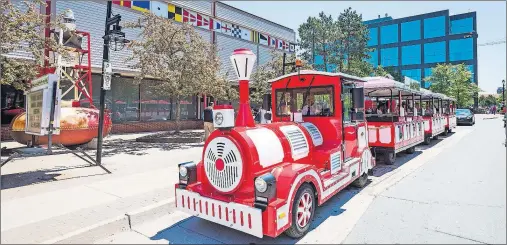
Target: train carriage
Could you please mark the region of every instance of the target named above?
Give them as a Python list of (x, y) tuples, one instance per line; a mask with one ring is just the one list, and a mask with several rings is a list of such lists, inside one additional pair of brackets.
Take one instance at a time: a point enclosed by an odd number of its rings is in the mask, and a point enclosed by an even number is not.
[(423, 94), (422, 98), (420, 99), (419, 108), (418, 108), (421, 115), (423, 116), (425, 137), (424, 142), (426, 145), (430, 145), (431, 139), (438, 139), (438, 136), (444, 133), (445, 129), (446, 118), (442, 112), (442, 101), (445, 97), (445, 95), (431, 92), (431, 91), (424, 89), (420, 89)]
[(445, 95), (442, 96), (444, 97), (442, 100), (443, 114), (445, 118), (445, 130), (443, 134), (446, 135), (449, 133), (451, 133), (453, 129), (457, 127), (456, 108), (456, 99), (450, 97)]
[(375, 162), (369, 149), (364, 114), (364, 98), (362, 86), (365, 81), (360, 78), (347, 75), (312, 71), (303, 71), (283, 76), (272, 81), (272, 102), (273, 122), (268, 124), (255, 124), (248, 104), (248, 79), (256, 56), (248, 49), (235, 50), (232, 59), (239, 80), (240, 92), (240, 105), (236, 120), (232, 106), (218, 105), (213, 109), (215, 130), (205, 143), (201, 161), (179, 164), (179, 183), (175, 185), (176, 204), (178, 209), (207, 220), (259, 237), (267, 236), (275, 237), (284, 232), (291, 237), (298, 238), (308, 232), (315, 214), (315, 209), (350, 184), (360, 187), (364, 186)]
[(364, 87), (366, 118), (368, 125), (368, 142), (374, 155), (383, 159), (384, 163), (391, 165), (395, 162), (397, 153), (404, 151), (410, 154), (415, 153), (415, 146), (423, 142), (424, 140), (423, 119), (414, 108), (416, 98), (420, 98), (422, 93), (412, 89), (402, 83), (383, 77), (368, 77)]

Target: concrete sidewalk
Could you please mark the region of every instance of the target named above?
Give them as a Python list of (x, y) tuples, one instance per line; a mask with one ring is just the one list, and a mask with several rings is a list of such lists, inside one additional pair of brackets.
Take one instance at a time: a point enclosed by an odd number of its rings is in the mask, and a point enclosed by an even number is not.
[(197, 144), (149, 144), (135, 142), (135, 138), (146, 134), (116, 135), (106, 138), (104, 152), (103, 165), (113, 173), (109, 175), (97, 166), (92, 166), (71, 154), (17, 159), (2, 167), (1, 216), (1, 243), (88, 243), (100, 237), (130, 228), (130, 224), (152, 218), (160, 213), (167, 214), (170, 210), (170, 204), (174, 195), (174, 186), (178, 176), (177, 163), (200, 160), (203, 145)]

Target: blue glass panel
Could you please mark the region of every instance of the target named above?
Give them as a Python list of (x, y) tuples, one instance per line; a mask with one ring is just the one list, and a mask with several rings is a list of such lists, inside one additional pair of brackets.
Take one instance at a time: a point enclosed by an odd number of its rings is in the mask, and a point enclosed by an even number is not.
[[(424, 70), (425, 76), (424, 74), (425, 79), (426, 77), (430, 77), (432, 74), (432, 68), (425, 68)], [(423, 86), (425, 88), (429, 88), (429, 87), (431, 84), (431, 82), (424, 81)]]
[(438, 16), (440, 17), (429, 18), (424, 20), (424, 38), (430, 38), (444, 36), (445, 34), (445, 17), (443, 16)]
[(421, 70), (419, 69), (411, 69), (409, 70), (402, 70), (402, 75), (418, 81), (421, 81)]
[(415, 20), (417, 21), (406, 22), (401, 24), (401, 41), (405, 41), (418, 40), (421, 38), (420, 31), (420, 20)]
[(378, 65), (378, 50), (374, 49), (376, 50), (372, 50), (374, 51), (368, 53), (368, 55), (371, 57), (367, 60), (371, 65), (372, 63), (373, 67), (377, 67)]
[(444, 62), (446, 61), (446, 46), (445, 42), (436, 42), (432, 43), (428, 43), (424, 44), (424, 59), (425, 63), (429, 63)]
[(370, 46), (377, 45), (378, 43), (378, 28), (370, 28), (369, 31), (369, 39), (367, 45)]
[(455, 20), (451, 21), (451, 25), (450, 32), (452, 34), (456, 34), (472, 32), (473, 30), (473, 18), (469, 17), (471, 18), (467, 18)]
[(383, 67), (394, 66), (398, 66), (398, 47), (395, 47), (391, 48), (386, 48), (381, 50), (381, 64)]
[(394, 43), (398, 42), (398, 25), (396, 24), (392, 24), (394, 25), (382, 26), (381, 29), (381, 44), (385, 44)]
[(410, 46), (403, 46), (402, 49), (402, 65), (421, 64), (421, 46), (419, 45), (412, 45)]
[(472, 74), (471, 81), (474, 82), (475, 82), (475, 78), (474, 73), (475, 75), (474, 66), (475, 65), (468, 65), (467, 67), (470, 72), (472, 73), (471, 76)]
[(473, 46), (473, 39), (471, 38), (467, 38), (469, 39), (465, 39), (451, 40), (449, 44), (450, 54), (450, 61), (468, 60), (473, 59), (474, 55)]

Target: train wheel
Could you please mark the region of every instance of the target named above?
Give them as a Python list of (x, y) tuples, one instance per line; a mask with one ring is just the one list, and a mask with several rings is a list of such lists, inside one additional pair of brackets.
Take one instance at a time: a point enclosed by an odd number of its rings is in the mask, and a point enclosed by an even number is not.
[(411, 147), (407, 149), (406, 148), (406, 153), (411, 154), (413, 154), (415, 151), (415, 146), (413, 146)]
[(312, 188), (309, 184), (303, 184), (299, 189), (294, 199), (292, 210), (292, 224), (290, 228), (285, 232), (289, 237), (294, 238), (299, 238), (303, 236), (307, 233), (309, 229), (315, 213), (316, 203), (315, 196), (314, 192)]
[(448, 128), (447, 130), (446, 128), (443, 133), (444, 136), (447, 136), (449, 132)]
[(396, 159), (396, 153), (394, 152), (388, 152), (384, 153), (384, 162), (385, 164), (390, 165), (394, 164), (394, 163)]
[(359, 178), (352, 182), (352, 185), (355, 187), (359, 188), (363, 188), (366, 184), (368, 179), (368, 175), (366, 171), (365, 173), (362, 174)]
[(430, 136), (426, 136), (428, 137), (425, 137), (424, 142), (425, 145), (429, 145), (431, 141), (431, 137)]

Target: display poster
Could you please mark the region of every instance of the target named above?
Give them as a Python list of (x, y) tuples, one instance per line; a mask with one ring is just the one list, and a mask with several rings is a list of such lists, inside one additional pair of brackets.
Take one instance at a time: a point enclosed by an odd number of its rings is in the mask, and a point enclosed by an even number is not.
[[(32, 88), (26, 92), (26, 113), (25, 132), (28, 134), (38, 135), (40, 136), (48, 134), (50, 120), (53, 86), (56, 86), (56, 81), (58, 80), (58, 76), (54, 74), (49, 74), (32, 81)], [(53, 134), (59, 134), (59, 125), (61, 101), (61, 89), (56, 89), (55, 105), (53, 127)]]

